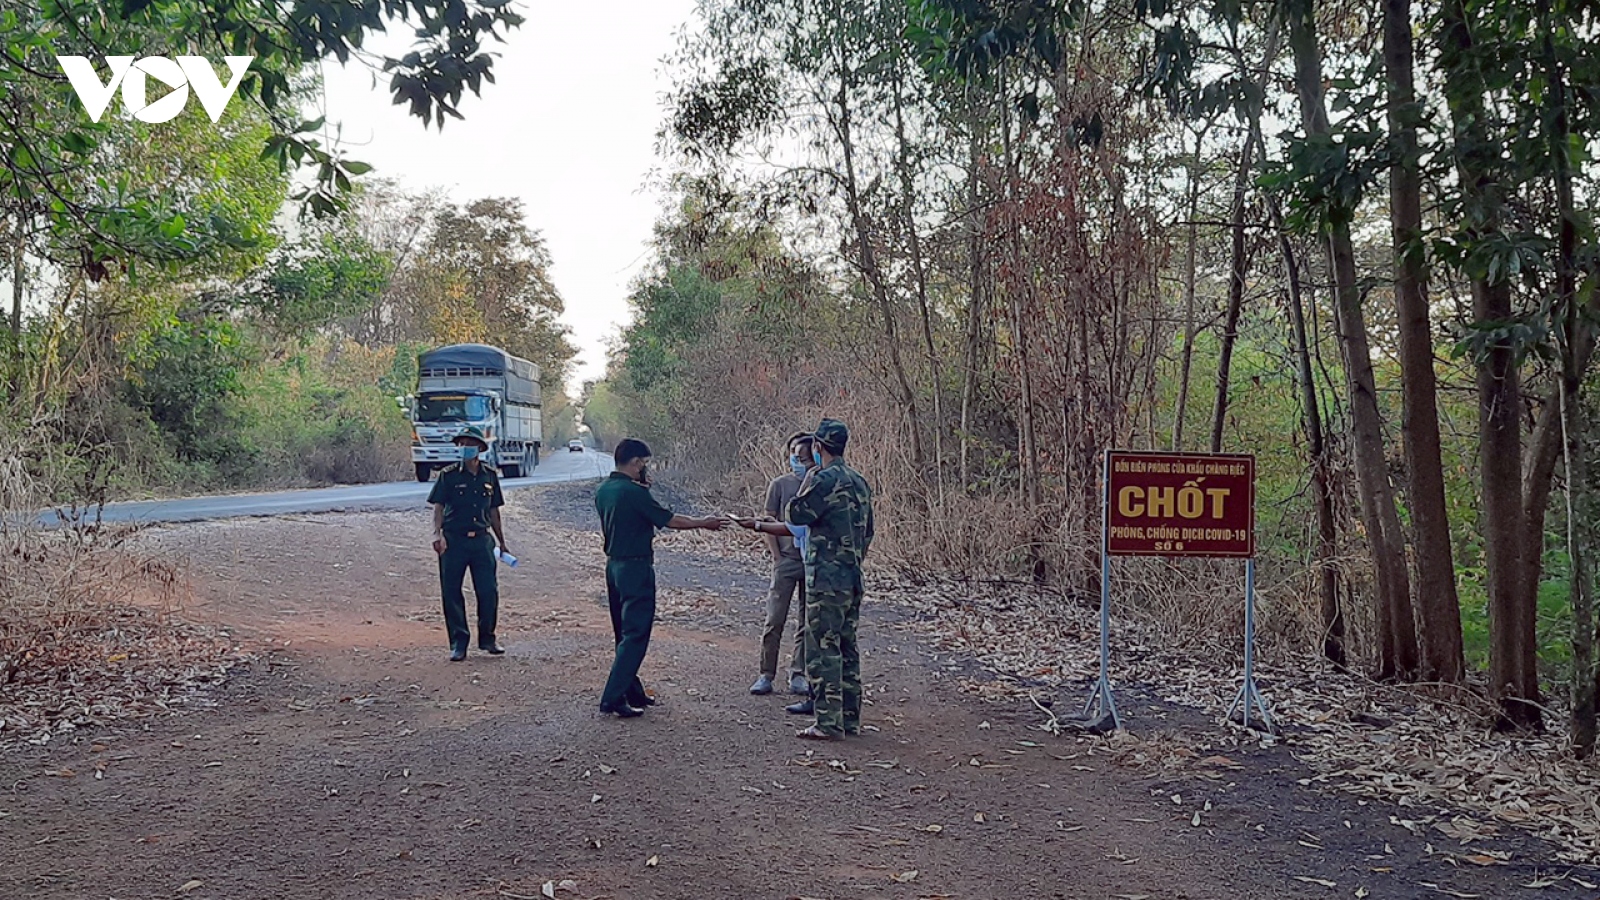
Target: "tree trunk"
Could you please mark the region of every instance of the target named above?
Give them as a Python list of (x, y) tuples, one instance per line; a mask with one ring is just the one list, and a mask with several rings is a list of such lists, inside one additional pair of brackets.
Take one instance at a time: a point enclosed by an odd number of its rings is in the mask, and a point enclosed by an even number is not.
[(878, 262), (874, 245), (875, 235), (864, 208), (854, 161), (852, 113), (849, 96), (853, 74), (845, 57), (848, 51), (840, 47), (840, 85), (836, 96), (838, 117), (834, 122), (845, 165), (843, 184), (857, 248), (857, 262), (882, 318), (892, 371), (895, 376), (906, 421), (912, 464), (919, 473), (926, 472), (926, 456), (921, 437), (921, 417), (915, 392), (912, 387), (903, 362), (893, 301), (885, 275)]
[(1201, 155), (1210, 122), (1196, 134), (1196, 147), (1189, 169), (1189, 186), (1187, 244), (1185, 254), (1184, 287), (1184, 340), (1180, 362), (1180, 381), (1172, 432), (1171, 450), (1182, 453), (1186, 414), (1191, 383), (1191, 372), (1196, 331), (1196, 294), (1198, 227), (1197, 219), (1200, 190)]
[[(1021, 446), (1023, 489), (1030, 521), (1037, 519), (1042, 500), (1042, 486), (1036, 429), (1032, 364), (1030, 359), (1028, 335), (1023, 320), (1025, 314), (1019, 290), (1014, 287), (1006, 291), (1009, 307), (1014, 348), (1018, 361), (1021, 412), (1017, 420)], [(1020, 175), (1019, 153), (1010, 131), (1009, 107), (1002, 102), (1001, 134), (1004, 157), (1004, 195), (1008, 209), (1007, 230), (1011, 253), (1010, 264), (1015, 267), (1028, 265), (1022, 251), (1017, 207), (1016, 190)], [(1042, 572), (1042, 559), (1035, 548), (1029, 548), (1036, 577)], [(1008, 96), (1005, 74), (1002, 70), (1000, 81), (1001, 97)], [(1019, 280), (1031, 288), (1035, 279), (1029, 275)]]
[[(943, 400), (944, 390), (942, 368), (934, 337), (933, 318), (927, 292), (927, 272), (914, 212), (915, 185), (910, 158), (911, 151), (905, 129), (902, 66), (905, 60), (897, 58), (892, 64), (894, 72), (893, 90), (895, 130), (897, 145), (896, 165), (901, 183), (901, 219), (906, 235), (908, 252), (921, 321), (930, 377), (933, 412), (934, 461), (933, 480), (938, 496), (938, 509), (944, 511), (944, 454), (943, 430), (945, 426)], [(918, 476), (925, 479), (929, 474), (925, 468), (919, 468)], [(915, 420), (911, 426), (918, 429), (921, 423)]]
[(1562, 368), (1561, 388), (1564, 459), (1566, 463), (1567, 529), (1572, 614), (1571, 737), (1576, 755), (1583, 759), (1593, 752), (1596, 740), (1596, 680), (1593, 645), (1595, 635), (1590, 558), (1593, 505), (1589, 502), (1586, 451), (1587, 424), (1581, 394), (1588, 354), (1580, 363), (1579, 346), (1589, 343), (1589, 330), (1576, 294), (1578, 226), (1569, 153), (1569, 123), (1566, 83), (1568, 77), (1555, 50), (1549, 0), (1539, 0), (1538, 9), (1548, 72), (1551, 132), (1550, 143), (1559, 225), (1556, 265), (1557, 309), (1561, 313), (1560, 344)]
[[(1477, 361), (1482, 517), (1494, 526), (1483, 529), (1490, 628), (1490, 690), (1501, 706), (1504, 726), (1540, 727), (1536, 632), (1536, 585), (1523, 580), (1535, 534), (1528, 534), (1521, 476), (1521, 393), (1515, 347), (1505, 340), (1482, 351)], [(1472, 58), (1473, 41), (1460, 0), (1445, 0), (1441, 7), (1440, 64), (1444, 74), (1444, 94), (1454, 127), (1453, 150), (1467, 212), (1463, 228), (1468, 244), (1492, 239), (1500, 232), (1502, 193), (1498, 172), (1500, 147), (1490, 143), (1485, 118), (1484, 85)], [(1504, 281), (1475, 276), (1472, 285), (1474, 316), (1478, 323), (1504, 322), (1512, 317), (1511, 287)]]
[(1313, 490), (1316, 496), (1318, 529), (1317, 562), (1321, 616), (1323, 627), (1323, 654), (1341, 672), (1347, 667), (1346, 626), (1339, 594), (1338, 572), (1335, 562), (1338, 535), (1328, 455), (1310, 353), (1299, 270), (1292, 244), (1284, 228), (1280, 211), (1275, 202), (1270, 206), (1274, 226), (1278, 231), (1288, 290), (1288, 305), (1294, 337), (1297, 371), (1312, 466)]
[(7, 380), (8, 397), (14, 402), (21, 396), (24, 386), (24, 350), (21, 331), (23, 306), (26, 292), (26, 231), (23, 214), (20, 209), (13, 220), (12, 265), (12, 302), (10, 326), (11, 343), (10, 376)]
[(1411, 512), (1415, 553), (1423, 680), (1458, 683), (1465, 677), (1462, 630), (1445, 493), (1427, 282), (1426, 252), (1422, 230), (1421, 180), (1417, 132), (1421, 110), (1415, 95), (1410, 0), (1383, 0), (1384, 57), (1389, 86), (1388, 121), (1396, 159), (1390, 170), (1391, 220), (1394, 255), (1399, 360), (1402, 378), (1404, 446), (1411, 485)]
[[(1020, 290), (1008, 290), (1015, 349), (1018, 359), (1022, 409), (1019, 424), (1021, 435), (1025, 494), (1030, 512), (1037, 512), (1042, 502), (1042, 492), (1036, 431), (1032, 365), (1030, 360), (1028, 335), (1024, 322), (1025, 314)], [(1026, 265), (1021, 249), (1019, 229), (1014, 221), (1010, 225), (1013, 265)], [(1025, 280), (1031, 285), (1031, 277)]]
[(1573, 652), (1571, 680), (1571, 738), (1576, 755), (1584, 759), (1592, 754), (1596, 740), (1596, 674), (1593, 648), (1595, 632), (1589, 552), (1591, 545), (1589, 515), (1593, 506), (1588, 500), (1587, 467), (1584, 445), (1586, 426), (1580, 398), (1581, 379), (1563, 373), (1562, 409), (1567, 507), (1567, 533), (1570, 573), (1571, 604), (1573, 615), (1571, 640)]
[(982, 332), (984, 288), (986, 283), (985, 264), (982, 253), (983, 226), (978, 209), (981, 155), (977, 116), (974, 112), (969, 150), (968, 229), (969, 301), (965, 326), (960, 421), (960, 464), (963, 489), (970, 488), (972, 473), (970, 460), (973, 426), (972, 415), (976, 403), (980, 361), (980, 344)]
[(1256, 135), (1253, 127), (1246, 136), (1239, 159), (1230, 214), (1231, 260), (1228, 299), (1221, 341), (1210, 444), (1211, 453), (1221, 453), (1228, 407), (1232, 356), (1236, 341), (1246, 279), (1250, 262), (1245, 233), (1245, 205)]
[(25, 230), (20, 216), (13, 225), (15, 229), (12, 258), (13, 265), (12, 280), (13, 294), (10, 321), (10, 329), (14, 350), (20, 354), (21, 344), (21, 328), (26, 276)]
[[(1244, 141), (1236, 174), (1231, 212), (1231, 259), (1228, 300), (1220, 350), (1210, 449), (1214, 453), (1221, 453), (1228, 407), (1232, 356), (1236, 343), (1246, 281), (1253, 249), (1247, 246), (1244, 217), (1246, 196), (1253, 164), (1253, 151), (1263, 144), (1260, 131), (1261, 108), (1252, 103), (1248, 130)], [(1277, 58), (1280, 33), (1279, 24), (1274, 21), (1269, 25), (1260, 72), (1266, 73), (1271, 71)], [(1257, 82), (1263, 97), (1269, 88), (1267, 77), (1264, 73)], [(1240, 53), (1236, 61), (1241, 72), (1247, 70), (1245, 61)]]
[[(1326, 234), (1335, 303), (1349, 392), (1353, 451), (1361, 509), (1374, 569), (1376, 593), (1376, 616), (1380, 645), (1378, 677), (1409, 679), (1415, 676), (1418, 652), (1410, 598), (1404, 539), (1387, 473), (1385, 446), (1360, 288), (1357, 283), (1354, 250), (1348, 221), (1334, 220)], [(1290, 0), (1284, 5), (1295, 64), (1295, 80), (1307, 136), (1325, 136), (1331, 132), (1324, 95), (1320, 49), (1315, 27), (1313, 0)]]

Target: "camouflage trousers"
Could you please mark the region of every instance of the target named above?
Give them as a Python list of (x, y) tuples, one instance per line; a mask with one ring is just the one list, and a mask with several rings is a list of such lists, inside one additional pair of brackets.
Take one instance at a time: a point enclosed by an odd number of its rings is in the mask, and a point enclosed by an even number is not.
[(812, 693), (816, 726), (829, 734), (859, 733), (862, 692), (857, 635), (857, 626), (863, 593), (859, 586), (854, 591), (819, 591), (806, 594), (805, 666)]

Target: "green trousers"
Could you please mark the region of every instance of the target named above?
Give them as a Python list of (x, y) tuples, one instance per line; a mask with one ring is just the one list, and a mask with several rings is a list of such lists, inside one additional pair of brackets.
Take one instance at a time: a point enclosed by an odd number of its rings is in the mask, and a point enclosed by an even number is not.
[(857, 626), (863, 593), (858, 577), (855, 588), (847, 592), (814, 590), (806, 595), (806, 637), (805, 664), (812, 691), (816, 727), (830, 734), (859, 733), (862, 692), (857, 634)]
[(498, 610), (497, 561), (494, 556), (495, 541), (487, 532), (480, 532), (475, 537), (447, 536), (445, 552), (439, 557), (440, 576), (444, 615), (451, 648), (465, 650), (470, 640), (463, 587), (466, 575), (470, 570), (476, 601), (480, 648), (495, 644)]
[(609, 606), (616, 644), (614, 661), (601, 698), (601, 708), (612, 709), (626, 702), (639, 706), (644, 701), (644, 690), (637, 675), (647, 651), (656, 611), (656, 582), (652, 558), (636, 558), (632, 559), (607, 559), (606, 578)]

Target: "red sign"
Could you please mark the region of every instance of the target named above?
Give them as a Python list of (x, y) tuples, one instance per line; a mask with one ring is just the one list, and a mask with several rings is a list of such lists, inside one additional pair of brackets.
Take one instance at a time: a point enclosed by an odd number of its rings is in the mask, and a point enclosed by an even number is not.
[(1108, 536), (1106, 550), (1110, 555), (1155, 556), (1250, 557), (1255, 554), (1255, 457), (1235, 454), (1174, 454), (1116, 451), (1106, 451)]

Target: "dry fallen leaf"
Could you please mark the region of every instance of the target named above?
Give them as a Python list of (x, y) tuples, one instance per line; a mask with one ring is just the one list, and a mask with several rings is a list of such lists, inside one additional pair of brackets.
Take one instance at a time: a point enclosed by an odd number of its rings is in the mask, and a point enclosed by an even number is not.
[(201, 880), (196, 879), (186, 882), (177, 891), (182, 894), (187, 894), (203, 885)]
[(647, 860), (646, 865), (648, 867), (658, 867), (659, 857), (654, 855)]
[[(1363, 800), (1397, 804), (1416, 820), (1404, 826), (1419, 834), (1441, 818), (1416, 815), (1423, 809), (1449, 809), (1477, 824), (1466, 828), (1451, 820), (1441, 831), (1459, 840), (1480, 835), (1485, 829), (1516, 827), (1554, 841), (1560, 862), (1588, 863), (1600, 856), (1600, 816), (1593, 815), (1593, 798), (1600, 795), (1600, 769), (1572, 758), (1565, 741), (1553, 737), (1511, 740), (1485, 731), (1480, 723), (1495, 711), (1480, 698), (1430, 695), (1427, 691), (1372, 683), (1319, 669), (1312, 656), (1288, 652), (1261, 667), (1280, 724), (1299, 727), (1292, 754), (1309, 768), (1308, 788), (1346, 792)], [(1026, 710), (1041, 688), (1058, 689), (1095, 674), (1090, 663), (1099, 631), (1096, 608), (1058, 607), (1050, 598), (1023, 586), (983, 587), (919, 575), (915, 581), (884, 574), (874, 580), (874, 597), (913, 612), (903, 628), (929, 638), (940, 650), (972, 660), (991, 677), (957, 675), (953, 680), (958, 690), (988, 702), (1011, 702)], [(1131, 619), (1117, 621), (1118, 648), (1138, 651), (1120, 662), (1121, 676), (1151, 686), (1165, 702), (1215, 715), (1222, 699), (1237, 691), (1235, 660), (1203, 658), (1164, 637), (1159, 624)], [(1214, 750), (1195, 736), (1174, 736), (1172, 748), (1143, 741), (1110, 748), (1113, 764), (1147, 771), (1187, 772), (1214, 779), (1241, 768), (1229, 747), (1253, 748), (1259, 740), (1239, 735)], [(1048, 618), (1038, 614), (1044, 607), (1056, 612)]]
[(893, 880), (899, 883), (908, 883), (916, 879), (918, 875), (918, 870), (911, 870), (892, 876)]
[(556, 888), (554, 881), (546, 881), (541, 887), (541, 894), (546, 897), (554, 900)]
[(1333, 888), (1337, 886), (1336, 882), (1324, 879), (1302, 876), (1294, 876), (1296, 880), (1307, 883), (1316, 884), (1329, 888)]
[(1439, 893), (1462, 900), (1475, 900), (1483, 895), (1479, 894), (1457, 891), (1443, 887), (1435, 883), (1423, 882), (1419, 882), (1421, 886), (1429, 888)]

